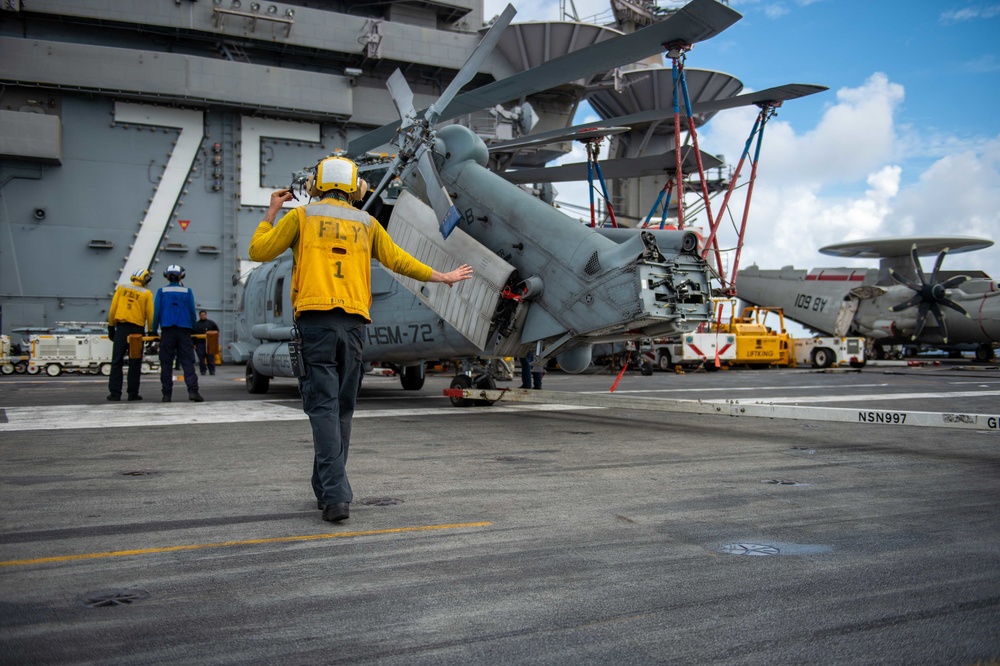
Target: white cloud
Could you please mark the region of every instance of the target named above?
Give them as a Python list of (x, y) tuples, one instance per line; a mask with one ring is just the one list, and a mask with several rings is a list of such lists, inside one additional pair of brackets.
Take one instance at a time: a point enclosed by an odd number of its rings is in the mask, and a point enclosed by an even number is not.
[[(782, 119), (781, 111), (767, 124), (741, 265), (757, 262), (761, 267), (875, 266), (874, 260), (846, 260), (817, 253), (821, 246), (852, 239), (907, 235), (1000, 237), (1000, 137), (972, 138), (901, 125), (897, 117), (905, 96), (903, 87), (877, 72), (857, 87), (838, 90), (813, 128), (794, 127)], [(729, 164), (736, 165), (757, 112), (756, 108), (730, 110), (716, 115), (699, 134), (702, 148), (714, 154), (724, 154)], [(981, 269), (1000, 279), (1000, 247), (949, 257), (944, 266), (950, 269)], [(558, 20), (558, 1), (518, 4), (518, 20)], [(588, 205), (587, 183), (558, 184), (559, 199)], [(606, 0), (576, 0), (581, 18), (606, 10)], [(976, 8), (973, 15), (961, 14), (961, 18), (989, 18), (1000, 14), (1000, 4)], [(720, 237), (720, 247), (733, 247), (736, 235), (727, 216)], [(502, 10), (506, 1), (486, 0), (487, 17)], [(762, 11), (770, 3), (757, 0), (734, 1), (736, 8), (755, 5)], [(582, 150), (577, 147), (559, 163), (585, 160)], [(731, 217), (738, 226), (743, 208), (732, 204)], [(989, 70), (996, 61), (988, 56), (978, 64)], [(566, 210), (573, 217), (588, 217), (586, 211)], [(745, 184), (751, 168), (745, 165), (740, 182)], [(734, 193), (734, 200), (742, 201), (746, 187)], [(722, 198), (712, 199), (715, 215)], [(813, 0), (796, 0), (799, 5)]]
[[(903, 97), (903, 88), (877, 73), (857, 89), (842, 89), (813, 129), (799, 132), (777, 117), (768, 122), (740, 266), (755, 262), (767, 269), (791, 264), (799, 268), (842, 265), (874, 266), (871, 260), (846, 260), (819, 254), (818, 247), (851, 239), (907, 235), (1000, 237), (1000, 136), (971, 147), (966, 142), (939, 137), (938, 149), (949, 146), (962, 149), (939, 158), (921, 174), (907, 174), (906, 143), (898, 134), (894, 116)], [(717, 115), (701, 133), (702, 145), (725, 151), (728, 162), (736, 164), (754, 115), (744, 110)], [(993, 248), (973, 254), (950, 256), (945, 267), (980, 269), (1000, 277), (1000, 250)], [(733, 246), (736, 234), (730, 223), (724, 223), (720, 235), (722, 247)], [(730, 206), (738, 224), (743, 206)], [(745, 183), (750, 171), (747, 163), (740, 181)]]
[(984, 6), (980, 5), (959, 10), (949, 11), (943, 12), (940, 17), (941, 22), (946, 24), (974, 20), (989, 19), (1000, 16), (1000, 5), (993, 4)]
[(776, 19), (789, 13), (789, 9), (784, 4), (778, 3), (771, 3), (764, 5), (764, 13), (767, 18)]

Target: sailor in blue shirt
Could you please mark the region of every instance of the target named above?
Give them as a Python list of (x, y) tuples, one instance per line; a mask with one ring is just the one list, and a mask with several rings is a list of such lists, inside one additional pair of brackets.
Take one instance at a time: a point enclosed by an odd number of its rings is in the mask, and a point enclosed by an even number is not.
[(163, 273), (170, 284), (157, 290), (154, 301), (153, 330), (161, 329), (160, 338), (159, 357), (161, 364), (161, 386), (163, 402), (172, 402), (173, 372), (175, 357), (179, 362), (183, 371), (190, 401), (204, 402), (199, 392), (198, 379), (194, 363), (194, 348), (191, 336), (197, 319), (196, 305), (192, 290), (179, 282), (186, 276), (183, 267), (171, 264)]

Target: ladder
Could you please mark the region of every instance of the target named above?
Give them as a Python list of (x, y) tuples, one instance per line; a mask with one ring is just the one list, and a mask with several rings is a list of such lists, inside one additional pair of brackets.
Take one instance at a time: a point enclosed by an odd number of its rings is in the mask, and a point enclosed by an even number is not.
[(220, 343), (223, 350), (227, 343), (235, 339), (235, 313), (238, 306), (237, 299), (237, 292), (240, 273), (240, 253), (238, 245), (238, 220), (237, 211), (239, 200), (237, 165), (239, 145), (236, 139), (237, 114), (230, 112), (224, 112), (221, 119), (222, 133), (222, 187), (221, 192), (223, 196), (222, 223), (222, 252), (223, 266), (221, 292), (222, 296), (220, 330)]

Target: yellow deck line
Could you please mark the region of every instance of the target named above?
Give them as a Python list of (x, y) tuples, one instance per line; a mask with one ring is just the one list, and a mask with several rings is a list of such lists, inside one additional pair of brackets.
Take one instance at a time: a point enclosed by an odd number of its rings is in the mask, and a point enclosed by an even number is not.
[(0, 567), (4, 567), (62, 562), (68, 562), (81, 560), (140, 555), (192, 550), (238, 546), (306, 541), (425, 531), (468, 528), (490, 526), (491, 521), (418, 526), (351, 532), (315, 534), (232, 541), (182, 545), (142, 549), (90, 553), (16, 560), (0, 561)]

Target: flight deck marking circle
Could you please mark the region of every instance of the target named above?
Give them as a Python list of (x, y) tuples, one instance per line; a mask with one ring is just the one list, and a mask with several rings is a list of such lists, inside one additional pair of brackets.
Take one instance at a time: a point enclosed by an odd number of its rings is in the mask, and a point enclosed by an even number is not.
[(125, 589), (123, 590), (108, 590), (89, 593), (84, 596), (82, 601), (84, 606), (90, 608), (97, 608), (114, 607), (133, 604), (134, 602), (143, 600), (149, 597), (149, 592), (139, 589)]
[(759, 544), (737, 543), (724, 545), (720, 549), (720, 551), (727, 554), (755, 556), (769, 556), (779, 554), (780, 550), (773, 546)]

